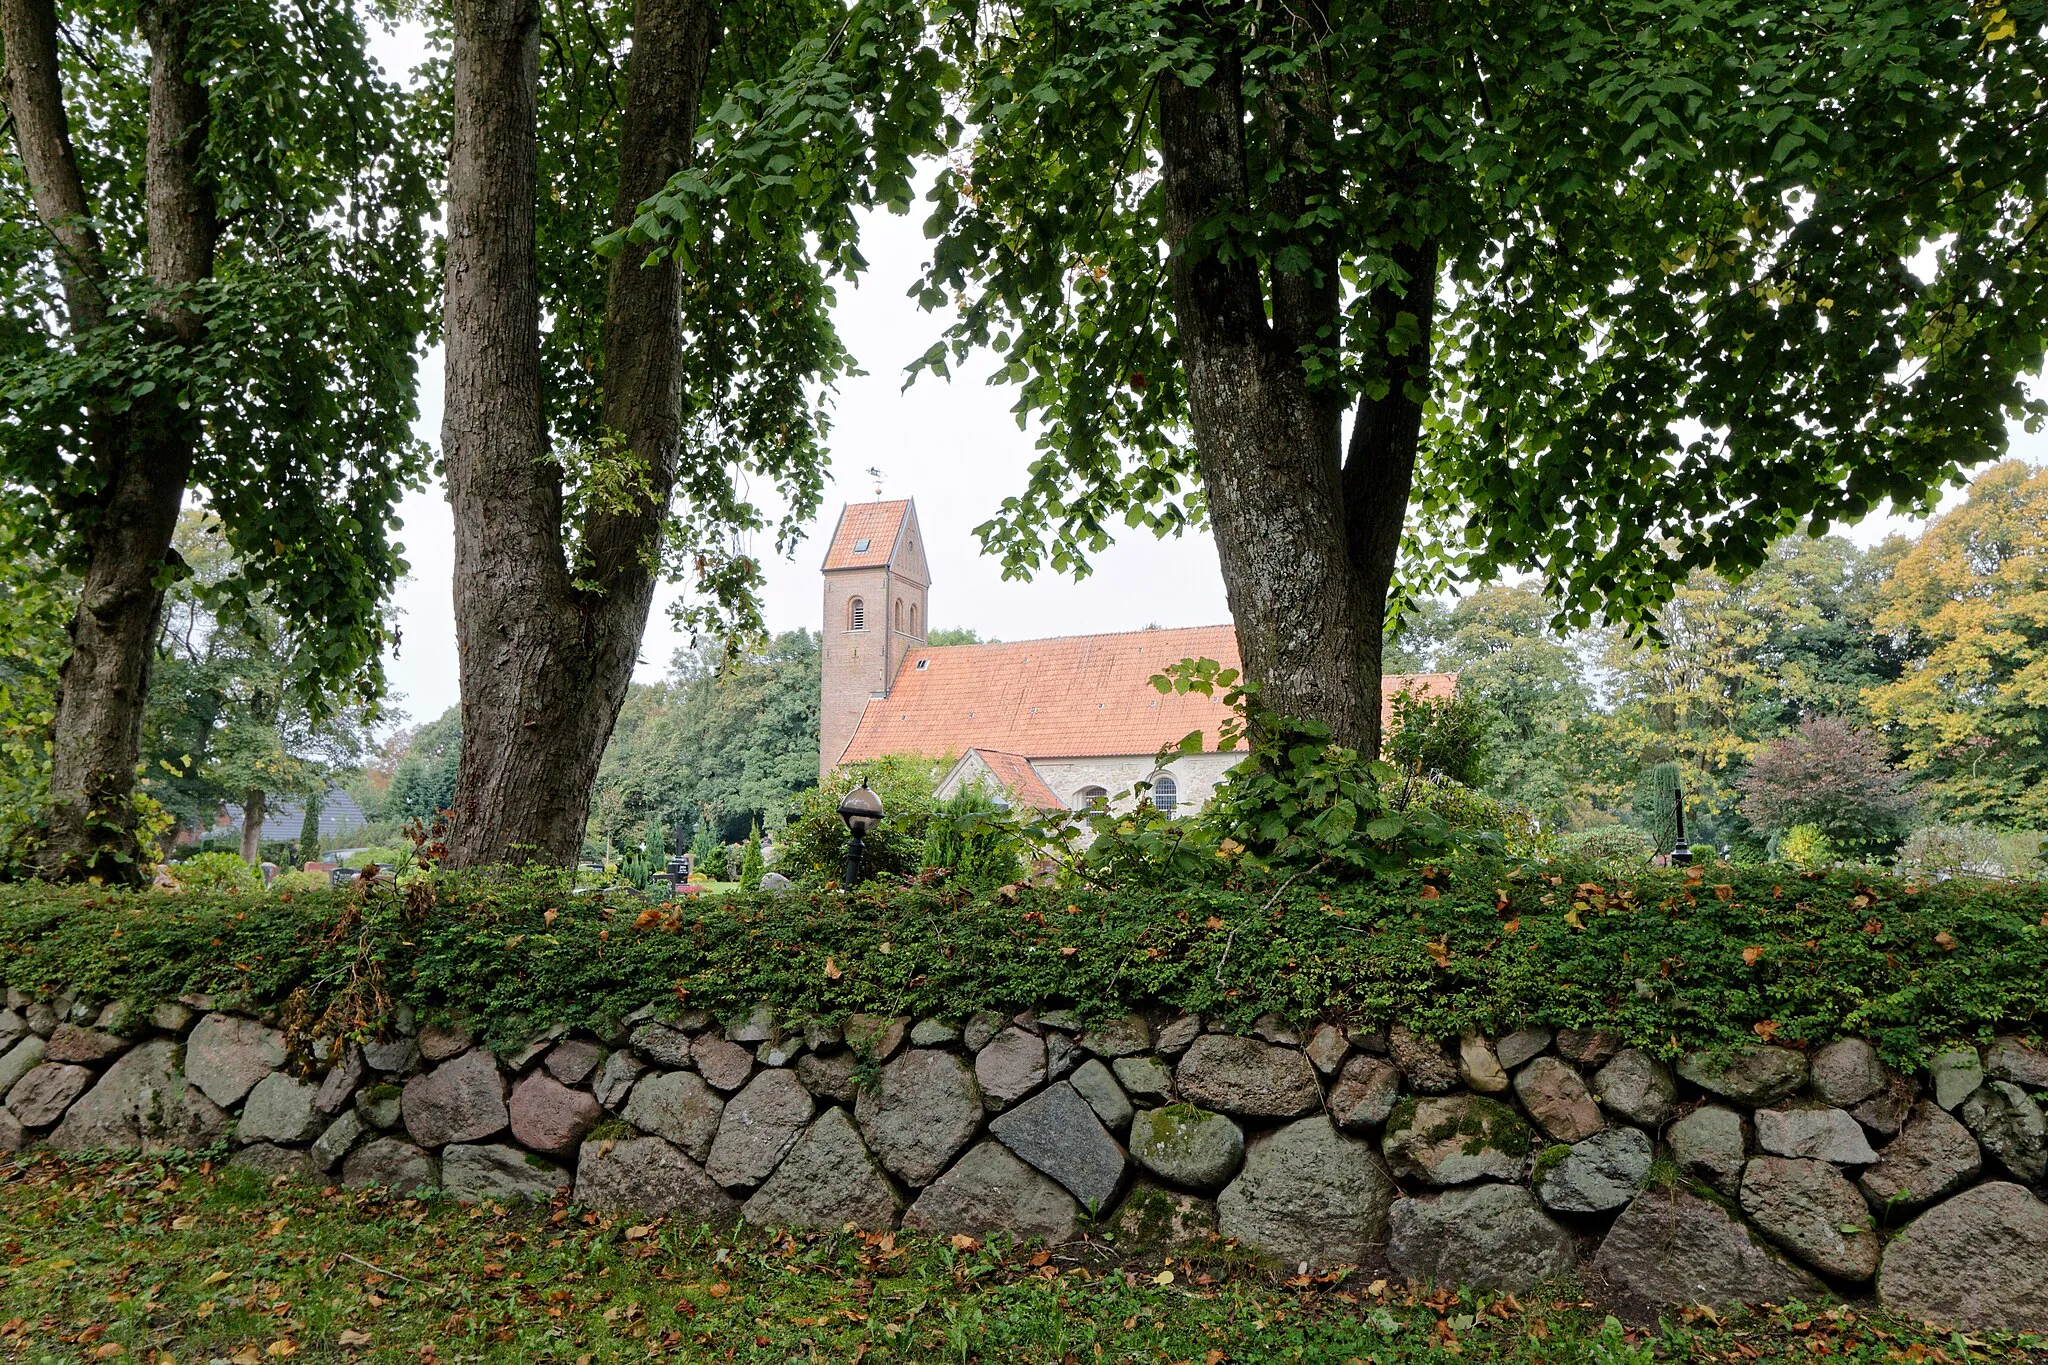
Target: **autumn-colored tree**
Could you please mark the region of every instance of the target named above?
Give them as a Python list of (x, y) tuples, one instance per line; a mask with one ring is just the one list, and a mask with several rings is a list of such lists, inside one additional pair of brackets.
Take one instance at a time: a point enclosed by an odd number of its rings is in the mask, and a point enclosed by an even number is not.
[(1906, 768), (1919, 775), (1930, 803), (1951, 817), (2033, 827), (2048, 826), (2048, 473), (2008, 460), (1975, 479), (1965, 504), (1935, 521), (1901, 560), (1887, 585), (1877, 627), (1895, 636), (1908, 658), (1898, 680), (1865, 692), (1868, 709), (1904, 750)]
[(1816, 828), (1833, 848), (1847, 852), (1879, 852), (1893, 847), (1908, 831), (1917, 803), (1904, 789), (1905, 775), (1889, 765), (1874, 735), (1835, 716), (1805, 720), (1796, 731), (1763, 747), (1740, 780), (1743, 814), (1762, 831), (1783, 835), (1801, 824)]

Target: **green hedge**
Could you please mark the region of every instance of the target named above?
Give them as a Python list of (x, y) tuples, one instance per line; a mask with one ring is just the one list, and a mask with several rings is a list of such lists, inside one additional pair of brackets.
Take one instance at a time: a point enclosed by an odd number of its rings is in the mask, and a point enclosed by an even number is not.
[(732, 1015), (765, 998), (794, 1015), (840, 1016), (858, 1010), (956, 1016), (976, 1008), (1075, 1008), (1085, 1016), (1150, 1005), (1189, 1009), (1238, 1026), (1271, 1009), (1298, 1021), (1328, 1017), (1447, 1033), (1537, 1024), (1614, 1027), (1631, 1042), (1665, 1051), (1769, 1036), (1809, 1044), (1856, 1032), (1904, 1063), (1952, 1041), (2048, 1027), (2048, 886), (1959, 880), (1922, 886), (1853, 871), (1810, 875), (1772, 867), (1711, 869), (1697, 882), (1666, 871), (1594, 886), (1567, 870), (1467, 870), (1372, 884), (1192, 889), (1171, 895), (1028, 892), (969, 900), (934, 891), (746, 895), (711, 904), (598, 903), (536, 878), (443, 878), (438, 885), (279, 897), (0, 887), (0, 977), (31, 992), (69, 983), (99, 997), (148, 1001), (194, 991), (278, 1006), (293, 1026), (374, 1028), (392, 1000), (404, 999), (430, 1017), (463, 1013), (504, 1042), (551, 1023), (599, 1024), (664, 996)]

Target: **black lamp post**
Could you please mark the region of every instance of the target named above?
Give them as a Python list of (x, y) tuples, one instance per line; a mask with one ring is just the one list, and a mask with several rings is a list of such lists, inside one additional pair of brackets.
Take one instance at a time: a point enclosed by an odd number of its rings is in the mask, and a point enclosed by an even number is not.
[(843, 869), (842, 881), (845, 886), (854, 886), (863, 878), (864, 839), (883, 820), (884, 812), (880, 797), (870, 789), (864, 777), (859, 786), (847, 793), (838, 806), (837, 812), (846, 825), (851, 836)]
[(1685, 833), (1685, 811), (1682, 785), (1674, 791), (1674, 804), (1676, 820), (1676, 837), (1669, 861), (1672, 866), (1688, 865), (1693, 860)]

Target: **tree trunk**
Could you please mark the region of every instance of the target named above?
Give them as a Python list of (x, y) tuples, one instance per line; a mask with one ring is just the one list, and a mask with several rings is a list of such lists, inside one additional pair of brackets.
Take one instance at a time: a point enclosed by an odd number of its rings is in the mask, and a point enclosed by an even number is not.
[[(644, 268), (634, 252), (611, 264), (604, 335), (604, 419), (647, 469), (647, 492), (632, 509), (596, 516), (582, 531), (579, 563), (565, 560), (562, 484), (548, 453), (538, 338), (539, 293), (534, 254), (538, 10), (533, 0), (458, 0), (454, 10), (455, 124), (451, 155), (446, 315), (447, 373), (443, 445), (457, 529), (455, 599), (461, 662), (463, 736), (449, 861), (461, 866), (525, 860), (571, 863), (580, 849), (591, 787), (629, 682), (651, 602), (660, 531), (676, 473), (680, 422), (680, 281), (673, 262)], [(622, 121), (618, 222), (687, 164), (716, 17), (710, 4), (640, 0), (636, 7)]]
[(262, 830), (266, 812), (266, 794), (261, 788), (250, 787), (245, 790), (243, 806), (243, 825), (241, 841), (241, 858), (252, 866), (260, 866)]
[[(197, 414), (178, 408), (167, 391), (144, 400), (120, 416), (88, 414), (88, 442), (98, 486), (83, 538), (87, 565), (71, 632), (72, 652), (62, 667), (53, 739), (51, 789), (37, 861), (44, 876), (136, 882), (145, 876), (132, 801), (151, 664), (176, 518), (199, 435)], [(106, 323), (105, 266), (68, 131), (57, 64), (54, 7), (46, 0), (0, 0), (6, 50), (5, 91), (38, 216), (55, 241), (73, 336)], [(215, 231), (212, 204), (196, 170), (208, 118), (207, 91), (190, 76), (189, 15), (176, 4), (146, 9), (143, 25), (152, 51), (146, 157), (147, 269), (153, 283), (176, 291), (210, 275)], [(154, 310), (151, 328), (184, 345), (197, 341), (203, 327), (199, 315), (172, 299)]]
[[(1396, 257), (1412, 278), (1406, 288), (1375, 287), (1373, 305), (1388, 325), (1403, 310), (1419, 314), (1421, 345), (1392, 361), (1388, 397), (1359, 402), (1347, 456), (1340, 436), (1342, 405), (1332, 393), (1312, 387), (1302, 350), (1341, 327), (1335, 250), (1306, 242), (1307, 271), (1264, 278), (1250, 259), (1218, 254), (1199, 229), (1251, 207), (1242, 66), (1225, 56), (1202, 87), (1162, 80), (1159, 99), (1170, 282), (1197, 453), (1246, 677), (1260, 686), (1262, 703), (1283, 715), (1326, 723), (1337, 741), (1377, 757), (1381, 740), (1382, 633), (1412, 479), (1428, 376), (1436, 249), (1430, 240)], [(1311, 70), (1260, 110), (1271, 147), (1292, 148), (1328, 129), (1328, 111)], [(1317, 186), (1288, 168), (1270, 192), (1279, 211), (1298, 213)]]

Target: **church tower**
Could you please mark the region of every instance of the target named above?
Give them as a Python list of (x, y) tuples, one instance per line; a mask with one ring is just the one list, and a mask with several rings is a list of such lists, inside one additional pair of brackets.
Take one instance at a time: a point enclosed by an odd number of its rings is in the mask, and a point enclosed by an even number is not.
[(908, 650), (924, 645), (928, 626), (929, 572), (912, 500), (853, 503), (844, 507), (822, 567), (823, 597), (820, 781), (825, 781), (849, 745), (871, 700), (887, 697)]

